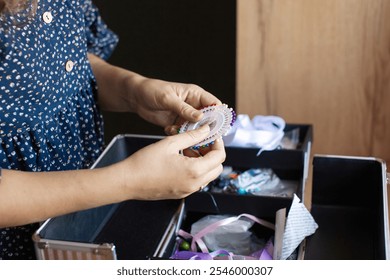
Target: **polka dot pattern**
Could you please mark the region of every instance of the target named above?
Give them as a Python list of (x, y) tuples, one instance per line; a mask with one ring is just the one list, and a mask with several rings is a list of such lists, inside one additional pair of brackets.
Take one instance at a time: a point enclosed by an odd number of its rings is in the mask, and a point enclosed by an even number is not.
[[(28, 18), (28, 12), (16, 15), (3, 15), (0, 19), (0, 168), (30, 171), (50, 171), (89, 168), (103, 150), (103, 120), (97, 104), (97, 85), (87, 58), (87, 51), (107, 59), (115, 47), (118, 40), (115, 34), (110, 31), (102, 20), (97, 9), (90, 0), (39, 0), (36, 13)], [(35, 259), (31, 236), (38, 225), (27, 225), (19, 227), (0, 229), (0, 259)]]

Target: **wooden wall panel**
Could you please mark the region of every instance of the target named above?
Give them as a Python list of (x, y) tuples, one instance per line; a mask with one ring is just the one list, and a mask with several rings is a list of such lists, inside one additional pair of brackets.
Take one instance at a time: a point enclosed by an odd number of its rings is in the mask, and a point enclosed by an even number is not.
[(279, 115), (290, 123), (310, 123), (314, 125), (314, 139), (313, 152), (317, 153), (368, 156), (377, 156), (390, 162), (390, 0), (277, 0), (237, 0), (237, 85), (236, 110), (241, 114)]

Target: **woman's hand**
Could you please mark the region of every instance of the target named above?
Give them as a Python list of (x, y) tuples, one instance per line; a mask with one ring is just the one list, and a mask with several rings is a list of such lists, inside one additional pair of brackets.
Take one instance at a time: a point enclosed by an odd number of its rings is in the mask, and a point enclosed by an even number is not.
[(197, 122), (202, 118), (202, 113), (199, 109), (213, 104), (218, 105), (222, 102), (215, 96), (196, 85), (163, 81), (161, 80), (148, 78), (125, 69), (112, 65), (90, 53), (88, 57), (97, 81), (99, 95), (98, 100), (102, 109), (107, 111), (124, 112), (133, 112), (137, 113), (144, 119), (154, 124), (164, 127), (167, 134), (171, 134), (172, 129), (177, 129), (178, 125), (185, 121)]
[(198, 191), (204, 186), (219, 176), (223, 169), (222, 163), (225, 159), (225, 152), (222, 140), (218, 141), (211, 146), (209, 152), (202, 157), (187, 157), (179, 152), (199, 142), (207, 136), (209, 132), (209, 126), (204, 126), (199, 129), (176, 135), (167, 137), (138, 151), (127, 159), (119, 163), (125, 189), (131, 199), (150, 200), (182, 198), (187, 196), (192, 193)]
[(164, 127), (167, 134), (172, 135), (135, 153), (127, 159), (119, 163), (119, 170), (109, 168), (115, 174), (112, 178), (119, 180), (119, 184), (123, 186), (128, 199), (152, 199), (179, 198), (184, 197), (199, 189), (217, 177), (222, 171), (222, 163), (226, 157), (222, 140), (204, 149), (198, 153), (194, 153), (188, 148), (197, 144), (206, 138), (209, 132), (209, 127), (176, 135), (179, 125), (185, 121), (195, 122), (201, 120), (203, 114), (199, 109), (214, 104), (218, 105), (222, 102), (210, 93), (196, 85), (170, 82), (147, 78), (133, 72), (112, 65), (89, 53), (88, 57), (97, 81), (99, 92), (99, 104), (103, 110), (121, 112), (136, 112), (144, 119), (154, 124)]
[[(134, 93), (133, 99), (135, 103), (133, 106), (135, 111), (143, 118), (148, 121), (157, 125), (164, 127), (168, 135), (172, 129), (177, 129), (177, 125), (185, 121), (197, 122), (202, 118), (202, 112), (198, 109), (214, 104), (221, 104), (221, 101), (213, 95), (196, 85), (170, 82), (159, 80), (145, 78), (138, 86)], [(175, 128), (171, 126), (176, 125)]]

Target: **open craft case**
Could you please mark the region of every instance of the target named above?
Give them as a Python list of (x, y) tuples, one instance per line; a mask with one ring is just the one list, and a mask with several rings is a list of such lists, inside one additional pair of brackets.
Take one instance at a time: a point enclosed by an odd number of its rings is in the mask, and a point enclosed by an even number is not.
[[(131, 200), (116, 204), (108, 205), (52, 218), (43, 223), (33, 236), (38, 259), (169, 259), (177, 247), (177, 233), (179, 229), (189, 230), (191, 223), (208, 214), (223, 214), (238, 215), (244, 213), (250, 214), (273, 223), (278, 210), (284, 208), (289, 209), (293, 197), (242, 195), (222, 193), (197, 192), (182, 200), (146, 201)], [(315, 156), (314, 161), (313, 172), (313, 181), (312, 214), (319, 226), (315, 234), (307, 238), (299, 248), (298, 259), (389, 259), (389, 236), (387, 207), (386, 170), (385, 164), (381, 160), (370, 158), (352, 158), (325, 156)], [(243, 170), (249, 168), (271, 168), (281, 180), (295, 183), (297, 196), (303, 200), (304, 190), (307, 177), (312, 137), (312, 125), (287, 124), (285, 130), (299, 129), (299, 146), (290, 150), (284, 149), (264, 152), (257, 157), (257, 149), (226, 147), (227, 158), (224, 164)], [(141, 135), (118, 135), (110, 143), (92, 168), (99, 168), (122, 160), (138, 150), (161, 139), (161, 137)], [(262, 226), (255, 226), (254, 230), (256, 234), (267, 237), (274, 233)]]

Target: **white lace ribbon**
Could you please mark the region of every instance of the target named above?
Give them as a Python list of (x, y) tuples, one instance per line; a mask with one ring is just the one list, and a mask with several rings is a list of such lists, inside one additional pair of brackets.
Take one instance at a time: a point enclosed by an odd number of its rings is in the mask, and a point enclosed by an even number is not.
[(285, 121), (281, 118), (277, 116), (265, 116), (257, 115), (251, 121), (248, 115), (240, 114), (233, 126), (228, 133), (228, 134), (223, 137), (224, 142), (226, 146), (237, 147), (253, 147), (260, 148), (258, 155), (265, 150), (273, 150), (278, 147), (284, 135)]

